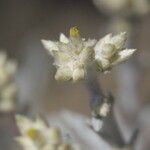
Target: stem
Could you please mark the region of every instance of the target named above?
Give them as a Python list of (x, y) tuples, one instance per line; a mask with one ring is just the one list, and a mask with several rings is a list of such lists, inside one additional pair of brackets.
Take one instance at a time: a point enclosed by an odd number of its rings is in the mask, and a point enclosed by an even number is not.
[(86, 86), (91, 96), (90, 101), (90, 106), (92, 110), (99, 105), (103, 103), (103, 98), (104, 96), (102, 91), (99, 85), (98, 79), (96, 74), (95, 71), (89, 68), (88, 70), (86, 82)]
[(113, 145), (115, 147), (120, 147), (120, 148), (125, 146), (125, 143), (119, 128), (117, 123), (113, 112), (110, 114), (111, 115), (105, 118), (103, 118), (103, 124), (101, 129), (98, 133), (99, 135), (111, 145)]
[[(98, 80), (95, 72), (89, 69), (89, 71), (88, 76), (86, 81), (86, 85), (91, 95), (90, 106), (92, 110), (92, 114), (94, 118), (98, 119), (101, 123), (102, 121), (102, 126), (99, 132), (97, 132), (100, 137), (101, 137), (110, 144), (116, 147), (122, 147), (126, 144), (125, 143), (123, 139), (119, 128), (115, 118), (113, 110), (113, 106), (114, 100), (112, 95), (110, 93), (109, 96), (105, 96), (102, 91), (98, 83)], [(110, 106), (108, 112), (109, 110), (109, 114), (105, 116), (103, 116), (99, 113), (104, 103), (109, 105)]]

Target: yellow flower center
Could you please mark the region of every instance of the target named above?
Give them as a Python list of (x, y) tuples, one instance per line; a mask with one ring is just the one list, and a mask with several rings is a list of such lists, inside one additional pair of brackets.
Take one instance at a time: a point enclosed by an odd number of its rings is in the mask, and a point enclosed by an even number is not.
[(71, 28), (70, 29), (70, 35), (71, 37), (75, 37), (79, 36), (79, 29), (78, 31), (77, 27), (73, 27)]
[(31, 129), (28, 129), (26, 133), (28, 137), (32, 138), (30, 139), (35, 139), (37, 136), (37, 130), (33, 128), (29, 128)]

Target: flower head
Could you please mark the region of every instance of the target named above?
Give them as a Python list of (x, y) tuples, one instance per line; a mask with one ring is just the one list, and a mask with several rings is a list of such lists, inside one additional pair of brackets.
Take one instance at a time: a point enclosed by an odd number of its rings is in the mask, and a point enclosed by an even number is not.
[(17, 91), (16, 83), (15, 85), (14, 81), (14, 76), (16, 72), (17, 68), (17, 63), (14, 61), (8, 59), (6, 53), (4, 52), (0, 52), (0, 111), (6, 112), (11, 111), (15, 109), (15, 103)]
[(87, 65), (91, 62), (93, 55), (93, 47), (96, 42), (96, 40), (90, 40), (90, 39), (86, 41), (85, 39), (81, 38), (79, 31), (76, 27), (74, 27), (70, 29), (70, 36), (69, 38), (65, 36), (65, 35), (61, 33), (60, 36), (59, 41), (56, 42), (52, 41), (42, 40), (42, 42), (45, 48), (49, 51), (50, 55), (54, 57), (54, 65), (56, 66), (57, 70), (55, 77), (56, 80), (63, 80), (61, 81), (67, 80), (71, 80), (76, 81), (84, 78), (86, 74), (86, 69)]
[(101, 10), (106, 12), (104, 13), (111, 13), (109, 14), (116, 13), (120, 13), (128, 15), (142, 15), (147, 14), (150, 10), (150, 4), (148, 0), (93, 0), (94, 4)]
[(73, 144), (69, 143), (63, 139), (63, 137), (59, 129), (54, 127), (49, 127), (42, 119), (38, 118), (34, 121), (31, 120), (24, 116), (18, 115), (16, 115), (16, 117), (17, 125), (21, 134), (22, 135), (16, 138), (16, 139), (18, 143), (20, 143), (24, 149), (25, 150), (76, 150)]
[(124, 32), (117, 35), (113, 36), (111, 35), (113, 34), (109, 34), (107, 35), (103, 38), (99, 40), (95, 46), (94, 51), (95, 49), (95, 59), (98, 65), (99, 70), (103, 71), (103, 72), (107, 71), (113, 67), (111, 66), (113, 66), (126, 60), (135, 52), (135, 49), (128, 49), (124, 48), (126, 39), (126, 33)]
[(79, 31), (76, 27), (74, 27), (70, 29), (70, 36), (69, 38), (64, 35), (65, 34), (60, 34), (60, 38), (58, 42), (42, 40), (43, 45), (54, 58), (54, 65), (56, 66), (57, 70), (55, 77), (56, 80), (60, 80), (64, 81), (71, 80), (76, 81), (84, 78), (87, 72), (86, 71), (88, 65), (90, 64), (94, 64), (95, 61), (98, 67), (101, 72), (105, 72), (112, 68), (113, 66), (122, 62), (129, 58), (135, 51), (135, 49), (128, 49), (124, 48), (127, 37), (125, 32), (119, 34), (114, 36), (111, 34), (106, 35), (105, 37), (101, 39), (100, 39), (97, 43), (95, 39), (91, 40), (90, 39), (86, 41), (85, 39), (81, 38)]

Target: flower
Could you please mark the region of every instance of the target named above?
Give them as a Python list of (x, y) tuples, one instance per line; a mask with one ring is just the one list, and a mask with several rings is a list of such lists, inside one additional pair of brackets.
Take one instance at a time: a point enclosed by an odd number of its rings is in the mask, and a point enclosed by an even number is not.
[(132, 150), (132, 147), (127, 146), (127, 147), (120, 148), (114, 147), (112, 145), (112, 149), (110, 150)]
[(100, 70), (104, 72), (105, 72), (112, 68), (112, 66), (113, 66), (122, 62), (128, 59), (136, 50), (134, 49), (128, 49), (124, 48), (125, 42), (127, 38), (125, 32), (119, 34), (118, 35), (112, 36), (112, 34), (109, 34), (107, 35), (103, 38), (98, 41), (94, 48), (95, 52), (95, 59), (99, 69)]
[(107, 10), (108, 11), (112, 12), (117, 11), (119, 11), (123, 9), (127, 4), (127, 0), (93, 0), (94, 4), (99, 8), (99, 7)]
[(106, 12), (104, 13), (111, 13), (109, 14), (115, 13), (119, 13), (121, 12), (122, 14), (131, 15), (143, 15), (149, 13), (150, 9), (150, 4), (148, 0), (93, 0), (94, 4), (101, 10)]
[(54, 65), (56, 66), (57, 70), (55, 77), (56, 80), (66, 81), (69, 80), (77, 81), (84, 78), (87, 73), (86, 69), (87, 69), (88, 65), (93, 65), (95, 61), (96, 66), (98, 66), (99, 71), (104, 72), (106, 72), (110, 70), (113, 66), (122, 62), (128, 59), (135, 51), (135, 49), (125, 49), (124, 46), (127, 38), (125, 32), (123, 32), (117, 35), (113, 36), (110, 34), (107, 35), (103, 38), (98, 41), (98, 42), (94, 39), (90, 39), (86, 41), (86, 40), (80, 37), (79, 30), (75, 27), (74, 27), (70, 29), (70, 36), (68, 39), (64, 34), (60, 34), (60, 39), (58, 42), (42, 40), (43, 45), (54, 58)]
[(55, 77), (56, 80), (61, 80), (63, 81), (70, 80), (72, 79), (74, 81), (80, 80), (84, 78), (86, 74), (86, 68), (88, 64), (92, 61), (94, 51), (93, 50), (93, 46), (95, 45), (96, 41), (97, 40), (93, 40), (89, 39), (86, 41), (85, 39), (81, 38), (79, 31), (76, 27), (72, 27), (70, 30), (70, 36), (69, 38), (67, 37), (62, 33), (60, 35), (59, 41), (52, 41), (42, 40), (42, 42), (44, 46), (49, 52), (52, 57), (54, 57), (54, 65), (56, 66), (57, 70)]
[(33, 121), (33, 120), (27, 118), (27, 117), (20, 115), (16, 115), (16, 119), (17, 125), (22, 136), (16, 137), (16, 141), (22, 146), (24, 150), (77, 150), (73, 144), (71, 143), (66, 143), (68, 142), (64, 140), (60, 130), (58, 128), (54, 127), (49, 127), (41, 118), (37, 118), (37, 119)]
[(6, 112), (11, 111), (15, 109), (15, 103), (17, 91), (17, 87), (15, 83), (14, 82), (14, 76), (16, 72), (17, 68), (17, 63), (15, 61), (11, 60), (8, 59), (6, 53), (4, 52), (0, 52), (0, 111)]
[(148, 14), (150, 11), (150, 4), (149, 0), (132, 0), (133, 13), (138, 14), (136, 15), (141, 15)]

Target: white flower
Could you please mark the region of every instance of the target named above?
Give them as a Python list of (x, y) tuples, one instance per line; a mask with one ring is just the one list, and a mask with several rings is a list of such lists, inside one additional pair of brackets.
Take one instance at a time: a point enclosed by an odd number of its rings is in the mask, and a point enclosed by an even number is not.
[(7, 112), (15, 109), (16, 103), (16, 97), (17, 91), (16, 84), (14, 83), (10, 83), (10, 84), (2, 88), (0, 92), (0, 97), (1, 95), (0, 100), (0, 110), (4, 112)]
[(34, 145), (31, 147), (35, 147), (36, 150), (40, 150), (41, 149), (45, 146), (49, 145), (50, 144), (55, 145), (60, 143), (61, 141), (61, 136), (60, 131), (56, 128), (49, 128), (44, 121), (39, 118), (38, 118), (34, 121), (31, 120), (24, 116), (16, 115), (16, 119), (19, 130), (20, 130), (21, 136), (16, 138), (19, 143), (25, 147), (25, 150), (26, 150), (26, 147), (30, 147), (28, 145)]
[(103, 9), (106, 11), (112, 12), (117, 11), (119, 11), (123, 9), (127, 4), (127, 1), (129, 0), (93, 0), (94, 3), (98, 8)]
[(90, 39), (86, 41), (86, 40), (80, 37), (79, 30), (75, 27), (74, 27), (70, 29), (70, 36), (69, 38), (65, 36), (65, 35), (61, 33), (60, 36), (59, 41), (56, 42), (52, 41), (42, 40), (42, 42), (45, 48), (49, 51), (50, 55), (54, 57), (54, 65), (56, 66), (57, 70), (55, 77), (56, 80), (60, 80), (64, 81), (65, 80), (69, 80), (73, 79), (73, 81), (76, 81), (84, 78), (86, 74), (86, 69), (87, 65), (91, 62), (93, 56), (94, 50), (93, 52), (93, 47), (96, 42), (96, 40), (90, 40)]
[(148, 0), (93, 0), (94, 4), (101, 10), (106, 12), (104, 13), (111, 13), (109, 14), (116, 13), (120, 13), (120, 12), (127, 15), (131, 15), (133, 14), (138, 15), (142, 15), (147, 14), (150, 10), (150, 4)]
[(137, 14), (138, 15), (142, 15), (146, 14), (150, 12), (150, 4), (149, 0), (132, 0), (133, 2), (132, 1), (133, 8), (133, 12)]
[(15, 109), (15, 103), (17, 91), (16, 83), (15, 85), (14, 81), (14, 76), (16, 72), (17, 68), (17, 63), (14, 61), (8, 59), (6, 53), (4, 52), (0, 52), (0, 111), (6, 112), (11, 111)]
[(125, 32), (114, 36), (111, 34), (106, 35), (105, 37), (99, 40), (95, 46), (94, 51), (95, 49), (95, 59), (98, 65), (99, 69), (100, 70), (104, 72), (107, 71), (113, 67), (111, 66), (113, 66), (126, 60), (135, 52), (135, 49), (128, 49), (124, 48), (125, 43), (126, 39), (126, 34)]
[[(16, 115), (16, 119), (17, 125), (21, 134), (22, 135), (16, 138), (16, 139), (18, 143), (22, 146), (24, 150), (76, 150), (78, 149), (74, 149), (72, 145), (70, 144), (66, 144), (66, 141), (64, 141), (61, 133), (59, 129), (54, 127), (48, 127), (48, 126), (42, 119), (38, 118), (34, 121), (31, 120), (24, 116), (18, 115)], [(67, 149), (64, 148), (63, 145), (68, 145), (69, 148)]]
[(54, 58), (54, 65), (56, 66), (57, 70), (55, 77), (56, 80), (60, 80), (65, 81), (70, 80), (77, 81), (84, 78), (87, 72), (86, 71), (88, 65), (91, 64), (95, 64), (92, 62), (96, 62), (97, 65), (98, 63), (98, 67), (101, 72), (106, 72), (110, 69), (115, 65), (118, 64), (127, 59), (134, 53), (135, 49), (126, 49), (124, 48), (126, 39), (126, 33), (124, 32), (114, 36), (111, 34), (106, 35), (105, 37), (101, 39), (96, 43), (96, 40), (90, 40), (86, 41), (80, 37), (79, 32), (76, 27), (74, 27), (70, 29), (70, 37), (68, 38), (63, 34), (60, 35), (60, 40), (57, 42), (42, 40), (43, 45)]

